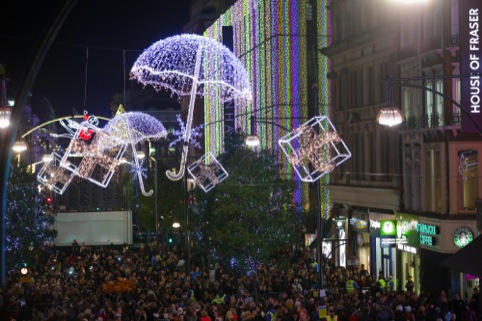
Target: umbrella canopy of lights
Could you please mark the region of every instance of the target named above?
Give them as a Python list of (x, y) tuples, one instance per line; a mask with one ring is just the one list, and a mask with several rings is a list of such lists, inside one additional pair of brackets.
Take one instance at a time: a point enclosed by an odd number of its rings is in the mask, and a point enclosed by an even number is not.
[(147, 196), (152, 195), (153, 191), (146, 192), (144, 187), (141, 166), (139, 162), (135, 145), (148, 139), (155, 140), (167, 137), (167, 131), (159, 120), (149, 115), (137, 112), (118, 114), (101, 129), (94, 125), (98, 123), (93, 116), (85, 117), (81, 123), (69, 122), (70, 129), (75, 128), (75, 132), (72, 136), (69, 144), (63, 155), (53, 153), (50, 161), (46, 163), (37, 175), (38, 181), (58, 194), (62, 194), (75, 176), (88, 180), (104, 188), (108, 185), (118, 166), (122, 163), (121, 159), (130, 145), (133, 160), (131, 164), (134, 172), (137, 176), (142, 193)]
[(210, 96), (222, 102), (237, 100), (241, 103), (251, 100), (251, 89), (248, 75), (245, 68), (239, 60), (227, 47), (212, 39), (198, 35), (184, 34), (164, 39), (152, 45), (140, 55), (131, 70), (131, 77), (144, 85), (149, 85), (158, 90), (164, 89), (179, 97), (190, 96), (188, 115), (183, 140), (183, 148), (180, 168), (178, 172), (166, 171), (167, 176), (172, 180), (178, 180), (183, 177), (185, 170), (192, 123), (195, 97)]
[(332, 171), (339, 165), (351, 157), (351, 153), (346, 145), (327, 116), (316, 116), (280, 139), (278, 143), (292, 166), (301, 180), (307, 182), (314, 182)]

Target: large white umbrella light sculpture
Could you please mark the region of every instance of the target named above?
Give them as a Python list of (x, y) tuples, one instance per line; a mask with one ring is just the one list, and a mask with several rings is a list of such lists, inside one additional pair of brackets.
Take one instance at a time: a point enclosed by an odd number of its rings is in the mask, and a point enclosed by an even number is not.
[(251, 99), (251, 91), (248, 75), (244, 67), (237, 57), (226, 47), (215, 40), (197, 35), (185, 34), (164, 39), (153, 44), (139, 56), (131, 71), (131, 78), (145, 85), (152, 85), (156, 90), (165, 89), (180, 97), (185, 96), (190, 96), (188, 115), (186, 122), (186, 127), (183, 137), (183, 149), (179, 172), (166, 171), (167, 176), (172, 180), (179, 180), (183, 177), (185, 170), (193, 116), (194, 104), (196, 96), (210, 96), (222, 102), (229, 101), (235, 99), (242, 103)]

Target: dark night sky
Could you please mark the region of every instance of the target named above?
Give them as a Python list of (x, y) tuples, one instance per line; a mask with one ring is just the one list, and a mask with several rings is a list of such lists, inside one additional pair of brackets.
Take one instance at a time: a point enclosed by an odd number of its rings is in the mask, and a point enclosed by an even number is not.
[[(189, 8), (190, 0), (79, 0), (62, 27), (42, 65), (32, 90), (34, 101), (44, 96), (50, 102), (57, 116), (70, 115), (74, 107), (80, 113), (85, 108), (92, 114), (110, 116), (110, 103), (114, 94), (123, 92), (124, 88), (140, 88), (137, 84), (128, 79), (128, 73), (138, 55), (156, 41), (181, 33), (183, 26), (189, 21)], [(63, 0), (7, 0), (8, 4), (3, 4), (0, 13), (0, 60), (6, 67), (7, 89), (11, 97), (21, 84), (23, 76), (41, 36), (53, 18)], [(125, 64), (122, 60), (125, 49)], [(87, 47), (89, 53), (86, 61)], [(37, 113), (44, 113), (37, 109)]]

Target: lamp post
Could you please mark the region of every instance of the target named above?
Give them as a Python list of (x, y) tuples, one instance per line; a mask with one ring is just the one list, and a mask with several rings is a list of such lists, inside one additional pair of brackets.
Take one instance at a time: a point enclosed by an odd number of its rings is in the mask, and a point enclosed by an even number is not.
[(156, 158), (151, 156), (150, 158), (154, 163), (155, 168), (154, 169), (154, 177), (155, 183), (154, 181), (155, 205), (155, 229), (156, 245), (158, 241), (159, 243), (159, 219), (158, 194), (158, 167), (157, 160)]
[(420, 77), (400, 78), (391, 78), (389, 77), (385, 79), (385, 86), (387, 102), (387, 107), (381, 109), (377, 116), (377, 122), (382, 125), (389, 126), (394, 126), (404, 122), (404, 117), (402, 111), (398, 107), (394, 105), (392, 97), (393, 86), (415, 88), (428, 91), (449, 101), (455, 106), (464, 114), (465, 114), (482, 136), (482, 127), (473, 117), (469, 111), (451, 97), (434, 89), (420, 85), (406, 82), (411, 81), (418, 81), (453, 78), (470, 77), (474, 75), (453, 75), (451, 76)]

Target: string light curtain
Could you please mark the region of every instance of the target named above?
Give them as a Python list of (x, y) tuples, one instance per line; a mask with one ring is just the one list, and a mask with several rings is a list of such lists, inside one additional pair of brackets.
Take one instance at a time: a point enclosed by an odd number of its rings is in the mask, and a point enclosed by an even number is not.
[[(205, 36), (222, 41), (222, 26), (232, 26), (234, 35), (233, 52), (245, 65), (253, 87), (253, 99), (246, 115), (236, 115), (236, 126), (249, 133), (250, 117), (254, 115), (255, 122), (253, 126), (262, 146), (277, 149), (277, 140), (287, 133), (281, 128), (295, 129), (308, 119), (308, 95), (309, 87), (307, 73), (308, 50), (306, 40), (307, 0), (297, 0), (277, 1), (273, 0), (239, 0), (206, 30)], [(205, 145), (207, 150), (217, 155), (222, 150), (223, 134), (223, 106), (214, 100), (206, 97), (205, 102), (205, 122), (217, 124), (206, 128)], [(325, 77), (330, 68), (328, 59), (317, 54), (319, 102), (319, 114), (328, 115), (330, 81)], [(294, 201), (309, 204), (308, 186), (300, 182), (283, 153), (278, 153), (281, 162), (285, 165), (283, 169), (287, 178), (292, 178), (297, 185)], [(313, 16), (323, 17), (318, 21), (317, 30), (319, 35), (331, 32), (330, 22), (327, 18), (327, 1), (319, 0), (315, 6), (319, 9)], [(325, 37), (319, 37), (318, 49), (327, 45)], [(324, 196), (322, 200), (329, 203), (329, 199)], [(265, 121), (276, 124), (274, 127)]]

